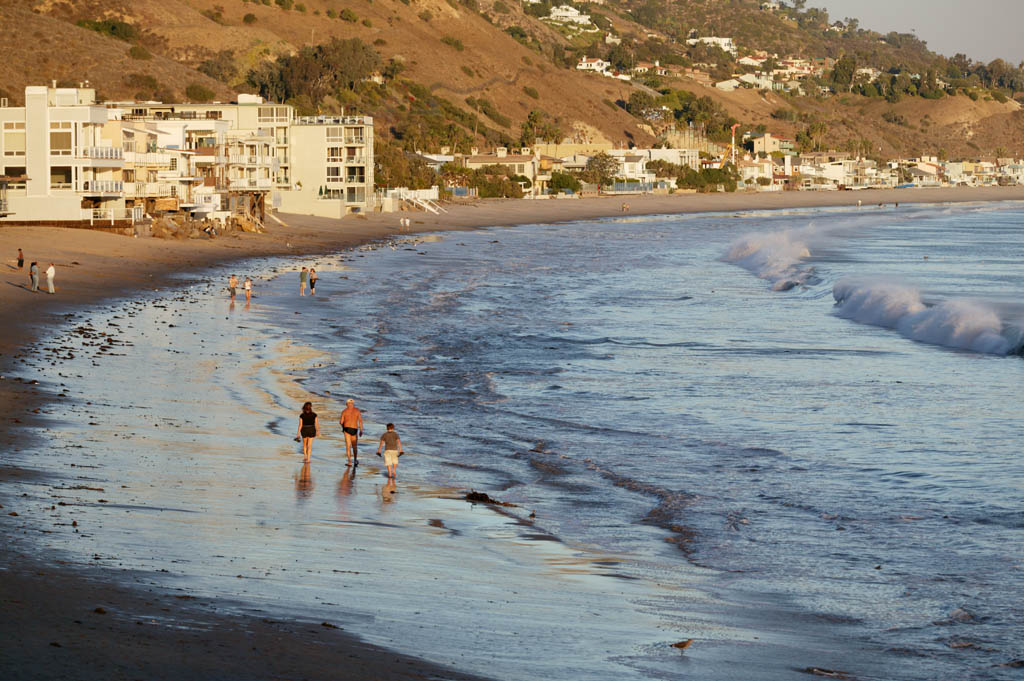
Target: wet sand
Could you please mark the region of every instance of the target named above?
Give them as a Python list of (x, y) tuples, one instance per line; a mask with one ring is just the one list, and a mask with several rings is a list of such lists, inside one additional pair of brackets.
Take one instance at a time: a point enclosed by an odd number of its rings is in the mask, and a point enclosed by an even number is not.
[[(182, 597), (143, 578), (139, 570), (123, 571), (115, 562), (59, 564), (57, 555), (37, 555), (24, 536), (31, 524), (25, 514), (43, 514), (49, 508), (38, 499), (15, 510), (6, 494), (0, 530), (5, 548), (0, 556), (0, 675), (4, 678), (169, 678), (469, 678), (417, 660), (369, 646), (347, 632), (297, 617), (282, 622), (242, 613), (225, 599)], [(34, 426), (50, 425), (47, 405), (60, 398), (56, 386), (33, 385), (25, 365), (41, 361), (40, 345), (67, 316), (107, 300), (131, 299), (134, 292), (173, 287), (175, 275), (188, 271), (202, 278), (211, 267), (246, 258), (275, 255), (312, 255), (334, 252), (396, 233), (399, 215), (381, 215), (339, 222), (298, 216), (283, 216), (286, 226), (270, 221), (267, 234), (181, 242), (130, 238), (77, 230), (0, 227), (1, 274), (0, 301), (5, 329), (0, 339), (0, 406), (4, 411), (0, 434), (6, 454), (0, 464), (0, 484), (46, 487), (63, 484), (53, 473), (13, 461), (11, 453), (29, 447)], [(440, 216), (411, 213), (414, 232), (621, 216), (620, 204), (627, 201), (632, 215), (708, 211), (732, 211), (863, 204), (865, 210), (883, 203), (1024, 200), (1024, 188), (918, 190), (912, 191), (606, 198), (575, 201), (497, 201), (457, 207)], [(57, 295), (33, 294), (23, 287), (31, 259), (39, 260), (43, 271), (51, 260), (57, 267)], [(19, 246), (27, 252), (26, 270), (18, 272), (12, 259)], [(393, 650), (403, 650), (402, 642), (381, 641)], [(25, 380), (11, 380), (12, 369)]]

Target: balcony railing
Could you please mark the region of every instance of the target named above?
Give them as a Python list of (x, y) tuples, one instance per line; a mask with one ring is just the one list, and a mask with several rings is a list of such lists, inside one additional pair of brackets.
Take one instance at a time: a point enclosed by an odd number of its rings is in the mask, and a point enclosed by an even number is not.
[(172, 196), (172, 185), (168, 183), (125, 182), (124, 185), (124, 192), (126, 197), (131, 198), (160, 197), (168, 197)]
[(171, 162), (172, 156), (168, 154), (152, 152), (137, 152), (129, 150), (125, 152), (125, 161), (131, 163), (142, 166), (169, 166)]
[(229, 189), (234, 190), (268, 190), (273, 188), (273, 180), (269, 178), (231, 178), (229, 185)]
[(124, 189), (124, 182), (120, 181), (104, 180), (85, 180), (83, 183), (83, 191), (87, 194), (102, 194), (121, 193)]
[(272, 157), (266, 156), (254, 156), (239, 154), (232, 154), (228, 156), (228, 163), (235, 165), (270, 165)]
[(351, 184), (365, 184), (366, 180), (365, 176), (347, 176), (346, 179), (346, 183)]
[(119, 160), (124, 158), (124, 153), (122, 148), (118, 147), (90, 146), (80, 148), (80, 156), (86, 158), (109, 160)]
[(344, 144), (360, 145), (364, 145), (366, 142), (366, 138), (361, 136), (353, 137), (346, 136), (344, 139)]

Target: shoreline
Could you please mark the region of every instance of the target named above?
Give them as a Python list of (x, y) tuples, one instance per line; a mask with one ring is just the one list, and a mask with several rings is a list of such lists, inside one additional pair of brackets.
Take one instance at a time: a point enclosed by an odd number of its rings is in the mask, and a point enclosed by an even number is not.
[[(1, 564), (0, 603), (4, 603), (4, 657), (13, 663), (9, 678), (38, 678), (42, 664), (51, 665), (46, 674), (59, 677), (73, 668), (75, 678), (90, 679), (139, 670), (131, 664), (146, 664), (166, 678), (247, 678), (270, 673), (314, 678), (339, 676), (338, 663), (351, 666), (350, 654), (367, 655), (366, 666), (349, 670), (354, 678), (474, 678), (410, 658), (396, 666), (391, 661), (402, 653), (375, 648), (343, 633), (308, 622), (262, 622), (255, 618), (218, 614), (215, 608), (176, 601), (174, 596), (122, 584), (116, 571), (83, 566), (48, 566), (42, 557), (15, 553), (12, 539), (21, 524), (4, 509), (2, 531), (8, 547)], [(16, 351), (34, 341), (42, 341), (63, 316), (110, 300), (131, 299), (133, 291), (173, 287), (175, 275), (185, 271), (197, 274), (244, 259), (274, 256), (311, 256), (335, 252), (393, 236), (484, 227), (658, 214), (790, 209), (855, 205), (859, 199), (872, 209), (876, 203), (937, 203), (1024, 200), (1024, 187), (959, 190), (903, 190), (810, 194), (625, 197), (632, 210), (626, 215), (618, 209), (624, 197), (560, 201), (497, 201), (457, 207), (445, 216), (414, 214), (411, 232), (399, 232), (395, 214), (339, 221), (285, 215), (286, 228), (271, 222), (267, 234), (181, 242), (129, 238), (81, 230), (0, 227), (0, 252), (12, 253), (42, 237), (62, 245), (46, 257), (58, 264), (58, 296), (39, 299), (18, 286), (19, 272), (4, 264), (8, 285), (0, 296), (6, 328), (0, 343), (0, 373), (16, 371)], [(32, 425), (33, 412), (55, 397), (32, 385), (4, 378), (1, 402), (9, 416), (0, 431), (8, 452)], [(32, 475), (31, 471), (14, 468), (0, 461), (0, 482)], [(189, 648), (190, 664), (180, 662), (179, 649)], [(99, 606), (119, 616), (95, 613)], [(30, 263), (36, 249), (25, 248)], [(217, 637), (203, 637), (206, 631), (218, 631)]]

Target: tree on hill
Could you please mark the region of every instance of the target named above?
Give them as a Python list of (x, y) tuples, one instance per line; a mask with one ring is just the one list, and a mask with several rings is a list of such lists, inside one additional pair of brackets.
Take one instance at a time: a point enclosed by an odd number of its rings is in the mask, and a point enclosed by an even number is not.
[(520, 141), (523, 146), (530, 146), (539, 140), (545, 142), (559, 142), (563, 137), (563, 132), (552, 117), (542, 110), (535, 109), (530, 111), (526, 120), (522, 123)]
[(845, 55), (837, 61), (830, 75), (830, 80), (837, 92), (842, 91), (849, 91), (852, 85), (857, 68), (856, 59), (851, 55)]
[(273, 62), (264, 62), (250, 71), (246, 78), (248, 84), (258, 89), (259, 93), (270, 101), (289, 101), (305, 95), (315, 108), (327, 96), (335, 94), (342, 90), (350, 90), (380, 67), (381, 61), (377, 52), (357, 38), (343, 40), (334, 38), (329, 43), (305, 47), (294, 55), (283, 55)]

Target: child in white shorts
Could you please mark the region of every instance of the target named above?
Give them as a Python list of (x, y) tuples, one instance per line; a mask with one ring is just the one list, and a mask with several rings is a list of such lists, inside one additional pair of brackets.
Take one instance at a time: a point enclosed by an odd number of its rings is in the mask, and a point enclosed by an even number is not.
[(388, 423), (386, 427), (386, 431), (382, 436), (379, 443), (377, 455), (380, 456), (382, 448), (384, 451), (384, 458), (388, 473), (388, 478), (396, 478), (396, 472), (398, 461), (398, 457), (404, 454), (404, 449), (400, 439), (393, 423)]

